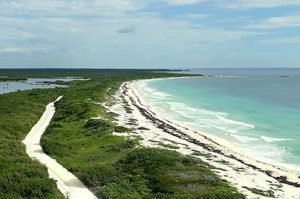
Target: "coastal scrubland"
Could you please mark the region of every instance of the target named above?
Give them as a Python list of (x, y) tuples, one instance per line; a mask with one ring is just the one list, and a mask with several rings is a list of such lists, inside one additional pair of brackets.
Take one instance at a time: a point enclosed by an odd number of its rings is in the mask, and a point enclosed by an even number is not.
[(56, 113), (50, 125), (42, 139), (42, 144), (44, 151), (73, 173), (100, 198), (225, 198), (245, 198), (234, 188), (214, 174), (211, 166), (193, 157), (185, 156), (173, 151), (164, 149), (144, 148), (139, 145), (139, 137), (129, 139), (112, 135), (112, 132), (122, 132), (131, 131), (131, 129), (116, 125), (114, 121), (114, 114), (107, 112), (101, 103), (108, 101), (123, 82), (135, 79), (180, 76), (180, 74), (163, 73), (151, 71), (125, 70), (120, 71), (104, 70), (56, 70), (32, 71), (4, 71), (9, 78), (80, 76), (90, 80), (84, 81), (76, 81), (65, 83), (70, 87), (42, 90), (40, 89), (0, 95), (1, 118), (0, 123), (1, 144), (0, 157), (0, 197), (21, 198), (61, 198), (53, 180), (48, 179), (47, 170), (37, 162), (30, 159), (25, 152), (25, 148), (21, 142), (33, 125), (39, 118), (44, 110), (45, 105), (60, 95), (64, 95), (63, 99), (56, 104)]
[(49, 179), (47, 169), (37, 162), (30, 159), (25, 152), (25, 147), (21, 142), (34, 124), (37, 122), (44, 111), (45, 107), (49, 102), (54, 100), (57, 94), (55, 90), (36, 90), (32, 91), (26, 91), (1, 95), (0, 96), (0, 176), (0, 198), (63, 198), (57, 189), (54, 180)]

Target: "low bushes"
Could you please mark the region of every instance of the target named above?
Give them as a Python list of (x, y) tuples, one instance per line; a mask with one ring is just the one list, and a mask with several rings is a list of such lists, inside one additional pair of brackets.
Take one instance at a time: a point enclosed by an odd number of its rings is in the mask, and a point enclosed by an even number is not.
[(57, 189), (55, 181), (51, 179), (49, 179), (47, 169), (39, 163), (30, 159), (25, 152), (25, 147), (21, 142), (42, 114), (47, 104), (52, 101), (58, 96), (54, 90), (33, 90), (31, 91), (26, 91), (0, 95), (0, 177), (0, 198), (63, 198)]

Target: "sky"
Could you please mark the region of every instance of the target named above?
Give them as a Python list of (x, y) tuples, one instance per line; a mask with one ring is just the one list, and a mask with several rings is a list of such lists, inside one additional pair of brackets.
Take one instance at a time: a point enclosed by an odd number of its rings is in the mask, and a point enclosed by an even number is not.
[(0, 0), (0, 68), (161, 68), (199, 68), (222, 67), (300, 67), (300, 0)]

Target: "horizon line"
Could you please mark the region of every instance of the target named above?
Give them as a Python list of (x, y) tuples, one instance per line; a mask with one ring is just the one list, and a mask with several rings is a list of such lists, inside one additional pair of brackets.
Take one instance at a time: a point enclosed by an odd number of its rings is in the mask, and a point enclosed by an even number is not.
[(57, 69), (68, 70), (68, 69), (77, 70), (83, 69), (88, 70), (168, 70), (173, 71), (180, 70), (185, 71), (183, 70), (202, 69), (300, 69), (300, 66), (279, 67), (275, 66), (273, 67), (200, 67), (182, 68), (178, 67), (178, 68), (135, 68), (119, 68), (115, 67), (109, 68), (103, 68), (87, 67), (89, 68), (81, 67), (76, 67), (72, 68), (66, 67), (65, 68), (59, 67), (50, 67), (52, 68), (46, 67), (27, 67), (21, 68), (23, 67), (17, 68), (1, 68), (0, 66), (0, 70), (22, 70), (20, 69), (35, 70), (41, 69), (48, 70), (53, 70)]

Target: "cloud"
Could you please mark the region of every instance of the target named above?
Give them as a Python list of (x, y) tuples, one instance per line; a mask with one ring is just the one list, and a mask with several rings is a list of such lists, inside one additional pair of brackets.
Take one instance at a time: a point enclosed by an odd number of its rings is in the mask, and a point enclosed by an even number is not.
[(7, 47), (3, 48), (0, 48), (0, 53), (12, 53), (29, 54), (31, 53), (29, 49), (16, 47)]
[(192, 5), (202, 3), (210, 4), (216, 6), (217, 4), (221, 8), (239, 8), (243, 9), (258, 8), (268, 8), (293, 5), (300, 5), (300, 0), (225, 0), (227, 1), (221, 0), (112, 0), (42, 0), (1, 0), (0, 5), (1, 11), (0, 16), (55, 16), (68, 17), (77, 16), (119, 16), (134, 11), (138, 11), (154, 5), (166, 4), (171, 5)]
[(129, 26), (125, 26), (117, 30), (117, 32), (122, 34), (127, 33), (131, 33), (135, 32), (136, 28), (136, 26), (134, 25), (127, 25)]
[(289, 15), (291, 16), (273, 17), (267, 18), (253, 23), (246, 26), (246, 28), (252, 29), (250, 28), (263, 29), (268, 29), (281, 28), (296, 27), (300, 27), (300, 15)]
[(136, 0), (113, 0), (115, 1), (107, 0), (42, 0), (2, 0), (0, 3), (1, 13), (0, 15), (5, 16), (20, 16), (24, 15), (31, 16), (72, 16), (76, 15), (81, 16), (112, 16), (121, 15), (129, 11), (137, 10), (141, 8), (146, 5)]
[(18, 47), (3, 47), (5, 48), (0, 48), (0, 55), (1, 53), (10, 54), (26, 54), (28, 55), (35, 51), (42, 52), (43, 52), (48, 49), (42, 48), (34, 48)]
[[(30, 54), (31, 59), (23, 60), (22, 64), (28, 67), (44, 64), (42, 66), (49, 67), (55, 65), (59, 67), (70, 66), (77, 67), (81, 66), (92, 67), (98, 66), (109, 67), (125, 66), (129, 67), (140, 66), (170, 65), (178, 66), (182, 64), (186, 61), (191, 62), (190, 60), (201, 59), (199, 54), (210, 49), (213, 53), (211, 46), (216, 46), (240, 41), (244, 38), (253, 36), (259, 33), (249, 31), (227, 30), (223, 28), (219, 28), (207, 27), (203, 25), (195, 24), (185, 18), (165, 19), (157, 15), (153, 15), (137, 13), (132, 13), (117, 17), (82, 18), (72, 17), (63, 18), (61, 17), (44, 17), (24, 18), (4, 17), (0, 21), (1, 27), (7, 27), (1, 36), (0, 44), (4, 44), (1, 40), (6, 40), (5, 46), (19, 46), (19, 49), (1, 50), (12, 53), (13, 50), (19, 54)], [(17, 33), (15, 39), (6, 39), (17, 29), (30, 37), (17, 38)], [(120, 33), (130, 33), (130, 37), (126, 37), (120, 36)], [(2, 58), (0, 66), (8, 66)], [(11, 65), (16, 62), (9, 60)], [(47, 50), (42, 50), (42, 48), (47, 48)]]
[(202, 2), (202, 0), (165, 0), (166, 2), (167, 3), (171, 5), (190, 5), (197, 4)]
[(223, 5), (228, 8), (243, 9), (264, 8), (271, 8), (284, 6), (299, 5), (300, 5), (300, 1), (298, 0), (227, 0), (225, 1), (224, 1)]
[[(200, 63), (206, 64), (215, 63), (227, 64), (229, 53), (233, 54), (232, 60), (243, 53), (244, 46), (256, 50), (251, 45), (258, 45), (256, 38), (269, 32), (265, 27), (284, 26), (297, 24), (297, 19), (286, 19), (281, 22), (275, 14), (272, 18), (262, 19), (237, 13), (229, 14), (224, 5), (240, 5), (244, 8), (256, 8), (260, 6), (267, 7), (291, 4), (281, 1), (263, 1), (210, 0), (94, 0), (0, 0), (0, 49), (1, 57), (0, 66), (13, 66), (20, 63), (26, 66), (41, 66), (50, 67), (54, 65), (60, 67), (69, 66), (78, 67), (82, 66), (91, 67), (111, 67), (122, 66), (126, 67), (143, 66), (174, 66), (189, 65), (196, 66)], [(29, 56), (18, 56), (15, 60), (13, 54), (20, 55), (31, 55)], [(252, 29), (255, 25), (259, 25), (261, 29)], [(249, 23), (247, 30), (244, 24)]]
[(174, 5), (190, 5), (202, 3), (204, 3), (202, 2), (214, 4), (224, 8), (246, 9), (265, 8), (270, 8), (295, 5), (300, 5), (300, 1), (298, 0), (163, 0), (169, 4)]
[(183, 17), (185, 17), (189, 19), (195, 20), (198, 19), (204, 19), (210, 16), (207, 14), (203, 14), (191, 13), (193, 14), (188, 14)]

